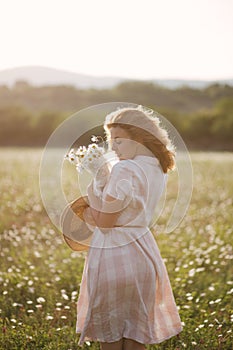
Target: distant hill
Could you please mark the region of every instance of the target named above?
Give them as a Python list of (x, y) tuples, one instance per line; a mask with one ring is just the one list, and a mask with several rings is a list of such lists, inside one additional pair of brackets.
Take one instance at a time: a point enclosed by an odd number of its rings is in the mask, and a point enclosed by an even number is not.
[(5, 85), (10, 86), (14, 85), (16, 81), (21, 81), (19, 80), (27, 81), (31, 85), (37, 86), (54, 85), (71, 85), (77, 88), (85, 89), (93, 87), (103, 89), (101, 88), (109, 87), (109, 88), (117, 84), (125, 79), (110, 77), (98, 77), (80, 74), (61, 70), (51, 68), (35, 66), (29, 66), (27, 67), (21, 67), (10, 69), (0, 71), (0, 85)]
[[(129, 79), (121, 77), (100, 77), (85, 75), (51, 68), (36, 66), (27, 66), (25, 67), (19, 67), (11, 69), (1, 70), (0, 73), (0, 85), (6, 85), (10, 87), (14, 85), (18, 81), (25, 81), (34, 86), (59, 85), (70, 85), (82, 89), (94, 88), (99, 89), (111, 88), (124, 81), (134, 81)], [(149, 80), (145, 80), (171, 89), (175, 89), (184, 86), (201, 89), (216, 83), (220, 84), (233, 86), (233, 79), (215, 81), (197, 80), (162, 79), (151, 79)]]

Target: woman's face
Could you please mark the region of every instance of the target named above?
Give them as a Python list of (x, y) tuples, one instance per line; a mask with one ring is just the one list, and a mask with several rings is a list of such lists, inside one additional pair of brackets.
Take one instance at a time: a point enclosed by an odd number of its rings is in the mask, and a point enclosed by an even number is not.
[(118, 127), (114, 127), (110, 128), (111, 139), (110, 140), (110, 145), (111, 149), (115, 152), (120, 160), (127, 159), (133, 159), (137, 153), (137, 149), (138, 143), (130, 138), (130, 136), (128, 132), (120, 127), (116, 126)]

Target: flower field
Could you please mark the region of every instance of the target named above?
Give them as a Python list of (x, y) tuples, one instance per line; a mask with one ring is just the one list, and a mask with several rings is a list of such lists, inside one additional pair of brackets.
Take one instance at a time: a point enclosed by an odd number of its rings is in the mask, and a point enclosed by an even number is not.
[[(19, 350), (79, 350), (78, 337), (75, 333), (76, 306), (85, 254), (72, 252), (64, 242), (60, 233), (51, 223), (42, 205), (39, 188), (39, 166), (42, 149), (9, 149), (0, 149), (0, 200), (1, 208), (0, 231), (1, 238), (0, 261), (0, 349)], [(233, 304), (232, 300), (233, 294), (232, 236), (233, 232), (233, 185), (232, 181), (233, 153), (191, 153), (194, 175), (192, 200), (185, 217), (179, 226), (170, 234), (159, 233), (156, 238), (167, 267), (184, 328), (180, 335), (156, 346), (147, 346), (148, 349), (176, 350), (181, 349), (224, 349), (231, 350), (233, 341)], [(86, 341), (84, 349), (99, 349), (99, 344)], [(174, 199), (170, 194), (167, 205)], [(161, 222), (166, 221), (166, 209), (165, 216), (161, 218)]]

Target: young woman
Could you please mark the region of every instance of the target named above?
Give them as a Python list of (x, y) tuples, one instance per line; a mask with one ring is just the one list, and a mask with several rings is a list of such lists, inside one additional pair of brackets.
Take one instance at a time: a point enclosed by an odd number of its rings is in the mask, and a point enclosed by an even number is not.
[[(160, 127), (158, 118), (153, 116), (148, 112), (140, 108), (123, 108), (112, 113), (106, 117), (104, 126), (109, 144), (113, 151), (117, 154), (119, 161), (113, 167), (107, 183), (103, 189), (101, 204), (101, 208), (87, 208), (85, 214), (85, 220), (96, 227), (94, 231), (90, 249), (86, 259), (78, 301), (77, 332), (81, 334), (79, 344), (87, 340), (100, 341), (102, 350), (136, 350), (145, 349), (145, 344), (154, 344), (159, 343), (179, 333), (182, 329), (181, 323), (171, 288), (166, 268), (161, 257), (157, 244), (149, 228), (156, 206), (166, 186), (167, 173), (175, 167), (175, 153), (170, 140), (166, 131)], [(90, 201), (94, 195), (90, 188), (88, 194)]]

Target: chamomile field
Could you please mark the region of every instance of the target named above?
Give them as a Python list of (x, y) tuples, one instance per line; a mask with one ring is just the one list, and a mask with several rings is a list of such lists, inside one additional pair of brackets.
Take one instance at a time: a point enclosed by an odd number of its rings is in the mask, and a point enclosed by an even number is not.
[[(78, 345), (78, 336), (75, 332), (76, 306), (84, 261), (86, 253), (72, 252), (64, 242), (61, 233), (53, 226), (42, 205), (39, 187), (39, 168), (42, 149), (23, 149), (1, 148), (0, 153), (0, 202), (1, 206), (0, 235), (1, 239), (0, 262), (0, 349), (13, 350), (72, 350), (81, 349)], [(232, 349), (233, 337), (232, 327), (233, 323), (233, 269), (232, 260), (233, 208), (232, 204), (233, 192), (232, 174), (233, 170), (233, 153), (213, 153), (191, 152), (193, 171), (193, 191), (190, 206), (180, 225), (171, 234), (165, 234), (161, 231), (155, 236), (166, 264), (183, 325), (183, 330), (179, 335), (159, 345), (147, 346), (149, 350), (156, 349), (172, 350), (185, 349), (228, 349)], [(86, 342), (83, 349), (100, 349), (98, 343)], [(172, 192), (168, 195), (167, 206), (174, 200)], [(158, 223), (166, 222), (166, 211)]]

